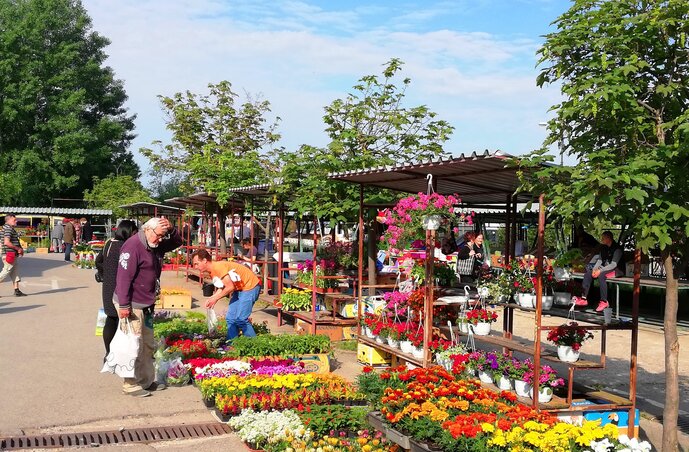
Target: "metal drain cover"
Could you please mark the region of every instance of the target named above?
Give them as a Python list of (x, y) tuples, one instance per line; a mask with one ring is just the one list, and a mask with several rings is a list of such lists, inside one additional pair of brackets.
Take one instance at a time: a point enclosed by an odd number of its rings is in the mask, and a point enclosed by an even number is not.
[(176, 426), (140, 428), (106, 431), (23, 436), (0, 438), (0, 450), (18, 450), (22, 449), (78, 447), (107, 445), (125, 443), (146, 443), (160, 441), (200, 438), (224, 435), (232, 432), (227, 424), (209, 423)]

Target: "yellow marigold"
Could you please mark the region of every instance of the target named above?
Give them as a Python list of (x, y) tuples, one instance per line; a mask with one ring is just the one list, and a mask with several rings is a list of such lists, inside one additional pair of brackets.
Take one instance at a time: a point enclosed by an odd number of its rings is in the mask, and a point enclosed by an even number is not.
[(491, 433), (495, 431), (495, 427), (494, 425), (490, 423), (485, 422), (481, 424), (482, 431), (487, 433)]
[(505, 435), (503, 431), (499, 429), (497, 429), (489, 440), (488, 443), (489, 445), (493, 445), (501, 447), (505, 447), (507, 444), (507, 440)]

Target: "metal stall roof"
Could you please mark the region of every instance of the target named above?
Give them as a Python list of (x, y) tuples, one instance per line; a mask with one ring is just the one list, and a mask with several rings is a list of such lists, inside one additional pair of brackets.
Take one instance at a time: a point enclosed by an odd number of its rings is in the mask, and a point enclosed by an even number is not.
[[(515, 193), (520, 184), (516, 168), (507, 166), (507, 162), (516, 158), (499, 150), (492, 153), (487, 151), (481, 154), (474, 153), (449, 159), (431, 160), (412, 163), (407, 163), (334, 173), (329, 174), (330, 178), (364, 185), (375, 186), (410, 193), (427, 192), (427, 175), (431, 174), (437, 183), (436, 192), (446, 195), (455, 193), (459, 194), (463, 204), (474, 205), (496, 205), (504, 204), (507, 196)], [(519, 193), (513, 198), (518, 202), (528, 202), (535, 199), (533, 195), (526, 193)]]
[(166, 205), (146, 202), (138, 202), (136, 203), (119, 206), (119, 208), (127, 210), (133, 216), (152, 216), (156, 215), (175, 216), (182, 216), (186, 209)]
[(24, 207), (0, 206), (0, 213), (4, 214), (33, 215), (61, 216), (71, 216), (75, 215), (82, 216), (86, 215), (91, 216), (112, 216), (112, 210), (102, 209), (74, 208), (50, 207)]

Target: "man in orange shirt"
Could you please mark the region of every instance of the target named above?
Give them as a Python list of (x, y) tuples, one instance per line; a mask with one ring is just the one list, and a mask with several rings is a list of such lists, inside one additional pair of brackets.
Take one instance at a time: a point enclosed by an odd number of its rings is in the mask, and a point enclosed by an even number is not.
[(230, 296), (230, 303), (226, 314), (227, 328), (227, 341), (231, 340), (238, 336), (240, 329), (244, 336), (253, 337), (257, 335), (248, 319), (251, 314), (253, 306), (260, 293), (259, 279), (250, 269), (239, 263), (224, 261), (213, 262), (210, 254), (206, 250), (202, 249), (192, 254), (192, 263), (194, 268), (198, 269), (201, 273), (206, 272), (210, 273), (213, 284), (216, 288), (214, 294), (206, 300), (206, 307), (212, 309), (219, 300), (226, 296)]

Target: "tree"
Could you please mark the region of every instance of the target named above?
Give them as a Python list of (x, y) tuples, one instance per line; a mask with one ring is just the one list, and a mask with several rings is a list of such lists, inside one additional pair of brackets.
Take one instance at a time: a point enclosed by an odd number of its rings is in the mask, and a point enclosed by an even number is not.
[(168, 199), (176, 197), (180, 197), (185, 194), (182, 188), (184, 181), (184, 177), (179, 174), (172, 174), (166, 177), (166, 175), (158, 168), (154, 167), (149, 171), (149, 175), (151, 178), (149, 186), (154, 198), (159, 202), (163, 202)]
[(0, 2), (0, 187), (0, 202), (7, 204), (41, 205), (54, 197), (78, 198), (91, 184), (94, 177), (101, 178), (111, 174), (139, 176), (139, 170), (127, 148), (133, 137), (133, 116), (128, 116), (124, 104), (127, 98), (121, 81), (116, 79), (112, 69), (103, 65), (107, 57), (103, 50), (110, 42), (93, 30), (91, 21), (79, 0), (14, 0)]
[(550, 133), (546, 145), (561, 142), (561, 151), (577, 158), (580, 162), (573, 166), (539, 167), (544, 160), (553, 160), (542, 149), (523, 161), (523, 165), (534, 173), (525, 172), (524, 189), (546, 193), (557, 212), (567, 218), (578, 214), (580, 219), (604, 218), (628, 226), (638, 246), (645, 250), (659, 248), (666, 272), (666, 299), (664, 316), (666, 395), (663, 419), (663, 451), (677, 450), (678, 384), (678, 366), (679, 346), (676, 323), (677, 318), (678, 274), (685, 269), (688, 254), (689, 218), (689, 193), (686, 189), (686, 175), (689, 168), (689, 49), (687, 41), (689, 30), (689, 3), (684, 0), (620, 0), (616, 1), (576, 0), (570, 9), (556, 20), (557, 31), (546, 36), (546, 42), (540, 50), (542, 69), (537, 82), (539, 86), (555, 83), (561, 84), (564, 100), (553, 108), (557, 115), (549, 124)]
[(127, 213), (124, 209), (120, 209), (119, 206), (125, 205), (138, 202), (154, 202), (150, 195), (137, 180), (130, 176), (110, 176), (103, 179), (94, 178), (92, 190), (85, 190), (83, 194), (83, 199), (88, 202), (89, 206), (93, 208), (108, 209), (113, 211), (113, 218), (122, 218), (126, 217)]
[[(324, 120), (327, 132), (332, 141), (326, 149), (303, 146), (297, 153), (282, 152), (279, 159), (282, 163), (282, 194), (293, 197), (291, 208), (336, 221), (347, 221), (355, 217), (358, 206), (358, 187), (351, 184), (328, 180), (328, 173), (446, 156), (442, 146), (454, 129), (446, 122), (434, 118), (438, 115), (425, 106), (407, 108), (402, 105), (410, 79), (395, 80), (403, 65), (399, 59), (391, 59), (382, 70), (382, 79), (374, 75), (363, 76), (353, 88), (354, 92), (349, 94), (344, 100), (338, 98), (325, 108)], [(392, 199), (390, 195), (383, 192), (377, 195)]]
[(195, 191), (200, 189), (216, 195), (220, 206), (225, 205), (229, 199), (229, 188), (261, 183), (268, 179), (267, 173), (272, 166), (267, 156), (268, 149), (279, 140), (280, 136), (275, 132), (279, 118), (269, 124), (267, 116), (270, 112), (270, 103), (266, 101), (247, 99), (242, 105), (237, 105), (238, 94), (234, 93), (230, 82), (224, 81), (217, 84), (208, 84), (210, 94), (199, 95), (189, 92), (176, 94), (171, 97), (159, 96), (167, 118), (167, 127), (172, 133), (172, 142), (164, 146), (160, 141), (153, 142), (158, 151), (147, 148), (141, 150), (150, 160), (153, 165), (164, 172), (184, 175), (184, 191)]

